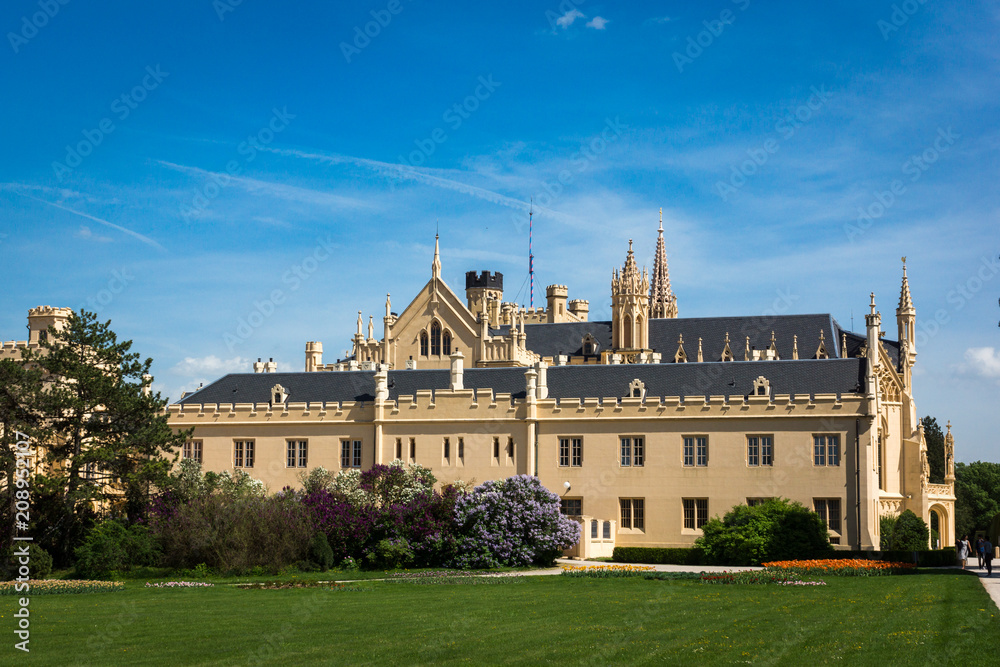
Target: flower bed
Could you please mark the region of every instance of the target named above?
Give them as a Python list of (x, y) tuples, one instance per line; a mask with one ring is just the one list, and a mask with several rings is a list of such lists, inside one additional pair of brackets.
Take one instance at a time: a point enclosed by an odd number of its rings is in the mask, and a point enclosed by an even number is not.
[(824, 574), (836, 576), (884, 576), (903, 573), (914, 570), (916, 566), (910, 563), (882, 561), (859, 559), (823, 559), (819, 560), (803, 560), (775, 561), (763, 563), (767, 571), (774, 572), (804, 574)]
[(161, 588), (186, 588), (209, 587), (213, 587), (214, 583), (202, 582), (172, 581), (170, 582), (165, 582), (153, 583), (147, 582), (144, 587)]
[(242, 590), (276, 590), (299, 589), (316, 588), (334, 591), (358, 591), (369, 590), (359, 587), (346, 585), (338, 582), (306, 581), (273, 581), (271, 582), (258, 582), (237, 584), (236, 587)]
[[(40, 595), (96, 593), (107, 593), (125, 590), (125, 584), (121, 582), (78, 580), (31, 580), (27, 582), (8, 581), (0, 583), (0, 595)], [(27, 591), (17, 590), (17, 586), (24, 583), (28, 583), (29, 587)]]

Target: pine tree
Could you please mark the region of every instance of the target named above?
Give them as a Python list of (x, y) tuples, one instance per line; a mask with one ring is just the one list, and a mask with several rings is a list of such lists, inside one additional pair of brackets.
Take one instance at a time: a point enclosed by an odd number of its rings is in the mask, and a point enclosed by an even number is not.
[(38, 407), (50, 433), (44, 445), (45, 466), (38, 479), (39, 489), (49, 494), (49, 525), (41, 526), (59, 564), (67, 564), (96, 500), (116, 514), (135, 522), (141, 515), (152, 487), (164, 481), (188, 432), (174, 433), (163, 411), (167, 401), (150, 391), (152, 360), (131, 352), (132, 341), (119, 341), (107, 322), (99, 322), (95, 314), (82, 309), (72, 315), (63, 329), (49, 328), (49, 334), (38, 349), (25, 351), (24, 361), (41, 369), (45, 382)]

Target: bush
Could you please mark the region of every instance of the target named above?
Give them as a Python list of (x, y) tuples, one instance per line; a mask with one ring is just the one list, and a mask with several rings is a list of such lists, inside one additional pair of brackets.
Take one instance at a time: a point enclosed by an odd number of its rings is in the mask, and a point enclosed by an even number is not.
[(90, 579), (101, 579), (117, 572), (127, 572), (136, 567), (157, 565), (160, 559), (160, 552), (155, 538), (149, 531), (146, 526), (136, 525), (129, 526), (119, 520), (106, 520), (95, 525), (79, 547), (75, 551), (76, 559), (76, 570), (79, 576)]
[(451, 566), (459, 568), (490, 568), (504, 566), (548, 565), (566, 549), (579, 541), (580, 525), (560, 514), (560, 498), (542, 485), (536, 476), (518, 475), (505, 480), (489, 481), (475, 488), (471, 494), (457, 498), (455, 509), (457, 538)]
[(706, 561), (711, 564), (736, 565), (757, 565), (765, 561), (820, 557), (827, 555), (832, 551), (825, 525), (816, 513), (809, 510), (799, 503), (780, 498), (771, 500), (756, 506), (737, 505), (721, 519), (716, 517), (708, 521), (702, 528), (703, 535), (697, 539), (695, 545), (704, 551)]
[(274, 573), (305, 558), (314, 531), (305, 507), (293, 497), (279, 495), (260, 497), (252, 493), (216, 494), (196, 499), (179, 507), (169, 518), (151, 518), (152, 529), (164, 546), (164, 564), (177, 568), (190, 568), (202, 563), (219, 572), (245, 573), (259, 567), (260, 571)]
[(319, 567), (320, 571), (326, 571), (333, 567), (335, 560), (334, 554), (329, 544), (325, 533), (318, 531), (314, 533), (309, 548), (309, 558), (312, 563)]
[(896, 521), (896, 517), (889, 515), (883, 515), (879, 517), (879, 528), (880, 532), (879, 541), (879, 549), (883, 551), (887, 551), (892, 549), (892, 534)]
[(375, 544), (365, 556), (366, 563), (371, 567), (376, 568), (396, 569), (411, 566), (414, 561), (414, 553), (409, 543), (404, 539), (382, 539)]
[(890, 549), (898, 551), (915, 551), (928, 550), (929, 540), (929, 530), (927, 524), (910, 510), (905, 510), (895, 520), (892, 528), (890, 544)]
[(684, 565), (701, 565), (704, 561), (704, 552), (699, 548), (662, 548), (640, 547), (615, 547), (612, 556), (613, 561), (623, 563), (667, 564)]
[(45, 579), (52, 573), (53, 559), (43, 548), (33, 543), (18, 542), (4, 550), (0, 564), (0, 581), (12, 581), (19, 575), (18, 571), (21, 566), (19, 555), (22, 551), (22, 547), (26, 544), (28, 553), (29, 578), (34, 579)]

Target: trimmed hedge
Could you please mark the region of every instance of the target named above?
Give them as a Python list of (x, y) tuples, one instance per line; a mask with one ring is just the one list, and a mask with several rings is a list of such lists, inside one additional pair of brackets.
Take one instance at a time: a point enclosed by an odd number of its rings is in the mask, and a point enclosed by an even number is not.
[(659, 564), (688, 565), (699, 565), (704, 564), (704, 555), (701, 549), (693, 548), (662, 548), (640, 547), (615, 547), (612, 556), (613, 562), (628, 563)]
[[(956, 565), (956, 556), (955, 549), (950, 547), (939, 550), (907, 551), (860, 551), (836, 550), (823, 557), (830, 559), (858, 559), (888, 561), (910, 563), (915, 561), (921, 567), (938, 567)], [(696, 548), (615, 547), (612, 557), (612, 561), (623, 563), (694, 565), (705, 565), (703, 552)]]

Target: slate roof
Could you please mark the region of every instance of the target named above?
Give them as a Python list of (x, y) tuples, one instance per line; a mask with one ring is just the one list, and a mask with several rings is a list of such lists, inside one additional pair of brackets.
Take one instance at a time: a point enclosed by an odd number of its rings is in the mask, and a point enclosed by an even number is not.
[[(753, 380), (762, 375), (770, 381), (773, 394), (850, 393), (860, 391), (864, 381), (865, 363), (864, 359), (849, 359), (711, 362), (674, 364), (587, 365), (551, 367), (546, 372), (550, 398), (574, 398), (626, 396), (630, 382), (637, 378), (645, 383), (648, 396), (720, 395), (751, 394)], [(184, 404), (213, 403), (262, 403), (270, 401), (270, 389), (278, 383), (288, 391), (290, 402), (374, 401), (374, 371), (346, 371), (339, 372), (229, 374), (177, 402)], [(477, 389), (492, 388), (494, 393), (510, 393), (515, 398), (525, 398), (525, 368), (471, 368), (464, 371), (464, 387)], [(446, 369), (389, 371), (390, 399), (415, 394), (418, 389), (446, 390), (450, 385), (450, 371)]]
[[(813, 359), (818, 347), (820, 329), (824, 332), (826, 350), (831, 357), (840, 357), (841, 333), (847, 333), (847, 356), (856, 357), (867, 336), (846, 331), (830, 314), (806, 314), (766, 316), (686, 318), (654, 318), (649, 321), (649, 343), (651, 349), (662, 354), (664, 363), (672, 363), (678, 348), (679, 337), (683, 335), (685, 351), (690, 362), (697, 358), (698, 338), (702, 339), (703, 358), (707, 361), (720, 361), (725, 344), (725, 334), (729, 332), (730, 348), (736, 360), (743, 360), (747, 335), (750, 339), (751, 350), (769, 348), (773, 330), (779, 359), (792, 360), (794, 336), (798, 336), (799, 359)], [(588, 332), (598, 341), (601, 350), (610, 349), (612, 341), (612, 325), (610, 321), (593, 321), (580, 323), (525, 324), (528, 349), (544, 357), (553, 357), (559, 354), (582, 356), (582, 340)], [(883, 343), (894, 363), (898, 366), (899, 343), (883, 338)], [(511, 327), (505, 326), (490, 331), (494, 335), (507, 335)]]

